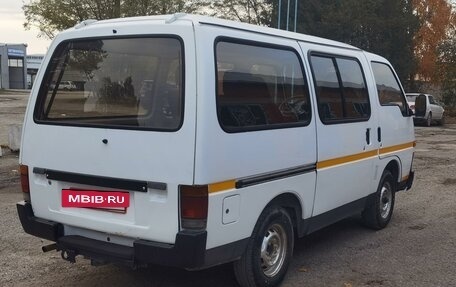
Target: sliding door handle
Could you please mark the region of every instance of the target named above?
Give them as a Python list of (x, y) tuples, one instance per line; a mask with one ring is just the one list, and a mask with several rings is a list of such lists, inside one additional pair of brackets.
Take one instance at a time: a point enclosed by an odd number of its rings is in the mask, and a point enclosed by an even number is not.
[(366, 144), (369, 145), (370, 145), (370, 128), (367, 128), (366, 131)]

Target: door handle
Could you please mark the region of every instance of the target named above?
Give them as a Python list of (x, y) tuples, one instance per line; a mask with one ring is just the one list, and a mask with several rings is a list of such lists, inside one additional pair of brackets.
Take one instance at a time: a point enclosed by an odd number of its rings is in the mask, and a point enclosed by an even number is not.
[(366, 131), (366, 141), (367, 145), (370, 145), (370, 128), (367, 128)]
[(377, 136), (378, 142), (381, 142), (382, 138), (381, 133), (381, 127), (378, 127), (377, 130)]

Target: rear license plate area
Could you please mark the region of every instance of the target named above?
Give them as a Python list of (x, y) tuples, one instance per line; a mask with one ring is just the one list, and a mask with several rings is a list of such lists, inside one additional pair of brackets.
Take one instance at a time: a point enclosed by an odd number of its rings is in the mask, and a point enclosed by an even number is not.
[(61, 197), (62, 207), (67, 208), (88, 208), (121, 213), (125, 213), (127, 209), (130, 205), (130, 196), (129, 192), (115, 191), (87, 190), (71, 189), (62, 189)]

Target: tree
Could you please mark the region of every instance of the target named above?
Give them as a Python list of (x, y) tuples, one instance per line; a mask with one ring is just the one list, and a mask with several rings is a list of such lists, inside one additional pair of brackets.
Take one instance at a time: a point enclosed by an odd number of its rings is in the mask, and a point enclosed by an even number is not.
[(450, 27), (449, 34), (448, 38), (440, 44), (437, 50), (438, 57), (436, 67), (437, 65), (438, 77), (441, 84), (442, 92), (442, 98), (446, 106), (456, 110), (456, 17), (453, 16)]
[(208, 1), (202, 0), (125, 0), (122, 6), (124, 10), (124, 15), (121, 15), (121, 17), (137, 16), (156, 15), (171, 14), (180, 12), (187, 13), (197, 13), (195, 12), (204, 13), (201, 9)]
[(309, 34), (344, 42), (360, 48), (383, 56), (391, 61), (403, 83), (414, 75), (415, 65), (413, 50), (413, 38), (419, 26), (418, 18), (413, 12), (413, 8), (409, 0), (304, 0), (299, 3), (298, 31)]
[(216, 0), (212, 2), (211, 8), (213, 12), (212, 15), (217, 17), (260, 25), (267, 26), (271, 26), (272, 18), (273, 2), (277, 2), (270, 0)]
[(29, 3), (24, 5), (23, 9), (26, 19), (24, 26), (27, 29), (35, 25), (40, 31), (40, 35), (51, 39), (55, 36), (56, 32), (69, 28), (82, 21), (88, 19), (95, 19), (100, 20), (113, 18), (134, 16), (164, 14), (180, 12), (193, 13), (202, 7), (204, 0), (192, 0), (188, 1), (184, 0), (31, 0)]
[(447, 39), (450, 27), (455, 18), (455, 12), (452, 11), (452, 7), (448, 0), (413, 0), (414, 13), (417, 15), (420, 21), (420, 28), (417, 32), (414, 39), (415, 54), (418, 64), (417, 74), (425, 80), (437, 80), (438, 75), (437, 70), (438, 47)]

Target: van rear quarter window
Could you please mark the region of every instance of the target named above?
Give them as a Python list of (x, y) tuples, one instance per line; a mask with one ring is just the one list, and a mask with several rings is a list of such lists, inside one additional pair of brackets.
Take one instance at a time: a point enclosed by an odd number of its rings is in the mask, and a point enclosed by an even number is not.
[(377, 62), (372, 62), (372, 67), (376, 83), (379, 100), (381, 105), (387, 106), (392, 105), (397, 105), (400, 109), (403, 115), (406, 116), (407, 114), (407, 106), (404, 94), (403, 94), (398, 81), (391, 68), (391, 67), (386, 64)]
[(219, 121), (223, 129), (228, 132), (237, 132), (297, 126), (307, 125), (311, 118), (311, 109), (308, 88), (304, 75), (301, 63), (296, 52), (290, 48), (271, 46), (254, 42), (226, 39), (216, 42), (217, 100), (217, 105)]
[(183, 84), (184, 80), (183, 67), (183, 43), (176, 37), (149, 37), (147, 38), (120, 38), (94, 39), (66, 41), (60, 44), (53, 55), (40, 90), (34, 116), (36, 121), (40, 123), (115, 128), (146, 129), (170, 131), (178, 130), (183, 121)]

